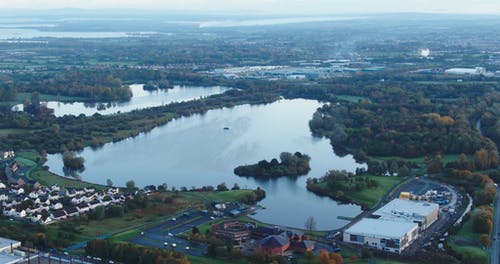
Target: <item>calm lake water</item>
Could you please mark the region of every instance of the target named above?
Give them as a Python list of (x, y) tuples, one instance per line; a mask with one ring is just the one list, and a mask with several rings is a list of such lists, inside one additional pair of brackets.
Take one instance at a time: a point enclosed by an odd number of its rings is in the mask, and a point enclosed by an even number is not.
[[(364, 166), (355, 162), (352, 156), (339, 157), (334, 154), (328, 140), (312, 137), (308, 126), (308, 122), (317, 108), (322, 105), (317, 101), (297, 99), (298, 100), (282, 100), (271, 104), (254, 106), (246, 105), (210, 111), (203, 115), (196, 115), (175, 120), (148, 133), (116, 143), (110, 143), (97, 150), (86, 148), (80, 155), (84, 157), (86, 169), (81, 175), (83, 180), (104, 184), (108, 178), (116, 185), (124, 186), (125, 182), (132, 179), (139, 186), (166, 183), (170, 186), (186, 187), (210, 185), (215, 186), (223, 181), (231, 188), (235, 182), (243, 188), (255, 188), (259, 186), (267, 190), (267, 198), (260, 203), (267, 208), (259, 211), (254, 217), (268, 223), (297, 227), (303, 227), (307, 217), (314, 216), (317, 222), (318, 229), (326, 230), (340, 227), (349, 222), (336, 217), (341, 216), (352, 217), (362, 212), (359, 206), (338, 203), (328, 198), (321, 198), (305, 189), (307, 177), (319, 177), (331, 169), (343, 169), (351, 171)], [(311, 156), (311, 170), (308, 175), (295, 179), (283, 178), (267, 181), (239, 177), (233, 174), (233, 169), (237, 166), (277, 157), (284, 151), (294, 152), (299, 151)], [(51, 171), (63, 175), (61, 154), (49, 155), (47, 163)]]
[[(96, 113), (104, 115), (114, 114), (120, 112), (129, 112), (135, 110), (164, 105), (175, 102), (187, 101), (222, 93), (230, 89), (229, 88), (216, 86), (212, 87), (198, 87), (176, 86), (172, 89), (165, 90), (149, 91), (143, 90), (143, 85), (136, 84), (130, 86), (133, 96), (130, 101), (126, 102), (98, 103), (85, 103), (81, 102), (65, 103), (54, 101), (45, 102), (49, 108), (54, 109), (54, 116), (77, 115), (83, 114), (87, 116), (90, 116)], [(13, 107), (13, 110), (22, 111), (24, 105), (20, 104)]]

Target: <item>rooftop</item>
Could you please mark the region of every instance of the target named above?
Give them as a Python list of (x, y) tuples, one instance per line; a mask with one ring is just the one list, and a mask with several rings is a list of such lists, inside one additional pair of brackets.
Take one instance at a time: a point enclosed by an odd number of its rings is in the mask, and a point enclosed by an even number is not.
[[(2, 251), (9, 248), (11, 245), (11, 244), (15, 246), (13, 247), (17, 247), (14, 245), (21, 242), (17, 241), (1, 237), (0, 238), (0, 251)], [(3, 263), (2, 261), (1, 263)]]
[(10, 263), (16, 263), (21, 260), (22, 260), (22, 257), (15, 256), (11, 255), (3, 254), (5, 253), (0, 253), (0, 263), (5, 263), (9, 264)]
[(385, 205), (381, 208), (374, 212), (374, 215), (381, 215), (383, 219), (385, 217), (402, 216), (413, 217), (417, 215), (420, 216), (427, 216), (432, 213), (439, 209), (439, 205), (435, 203), (402, 199), (395, 199)]
[(344, 232), (348, 233), (366, 236), (377, 236), (389, 238), (394, 238), (398, 239), (402, 237), (409, 232), (414, 228), (418, 226), (417, 223), (409, 222), (394, 221), (379, 219), (364, 218), (360, 221), (349, 228)]

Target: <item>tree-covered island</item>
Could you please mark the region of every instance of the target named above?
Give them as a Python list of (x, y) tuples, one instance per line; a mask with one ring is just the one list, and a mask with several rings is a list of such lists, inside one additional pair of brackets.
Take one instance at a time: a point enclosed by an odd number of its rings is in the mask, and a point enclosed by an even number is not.
[(234, 173), (239, 176), (247, 176), (259, 178), (273, 178), (285, 176), (291, 176), (291, 177), (304, 175), (308, 173), (310, 170), (309, 162), (311, 158), (307, 155), (296, 151), (294, 154), (287, 152), (282, 152), (280, 156), (281, 163), (276, 159), (272, 159), (270, 162), (266, 160), (262, 160), (255, 164), (239, 166), (234, 169)]

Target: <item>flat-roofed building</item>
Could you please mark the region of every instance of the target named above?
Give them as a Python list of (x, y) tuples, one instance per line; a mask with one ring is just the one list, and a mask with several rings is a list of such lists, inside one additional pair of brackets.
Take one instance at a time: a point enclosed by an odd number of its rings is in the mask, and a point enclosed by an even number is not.
[(15, 249), (21, 246), (21, 242), (5, 238), (0, 237), (0, 263), (5, 264), (9, 264), (18, 263), (22, 261), (23, 257), (16, 254)]
[(419, 232), (419, 228), (417, 223), (401, 221), (396, 221), (380, 219), (365, 218), (360, 221), (346, 230), (343, 236), (344, 241), (347, 242), (371, 247), (380, 250), (399, 254), (413, 242), (418, 236)]
[(419, 236), (420, 232), (426, 229), (439, 218), (439, 205), (434, 203), (402, 199), (395, 199), (376, 211), (368, 218), (363, 219), (349, 228), (344, 233), (344, 241), (356, 244), (363, 245), (385, 251), (399, 254), (406, 248)]
[(414, 222), (418, 224), (421, 230), (423, 230), (427, 228), (438, 219), (439, 215), (439, 205), (435, 203), (432, 203), (424, 201), (420, 201), (401, 199), (394, 199), (373, 213), (373, 216), (388, 220), (401, 221), (407, 221)]
[(5, 238), (0, 237), (0, 252), (11, 252), (12, 250), (17, 248), (21, 246), (21, 242)]

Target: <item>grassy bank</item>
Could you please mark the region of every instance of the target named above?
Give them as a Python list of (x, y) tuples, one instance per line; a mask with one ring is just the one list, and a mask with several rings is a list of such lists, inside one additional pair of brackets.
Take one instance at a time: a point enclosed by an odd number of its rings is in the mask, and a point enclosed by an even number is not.
[[(490, 263), (490, 259), (489, 252), (480, 246), (480, 236), (483, 234), (473, 231), (473, 217), (470, 217), (463, 225), (456, 235), (452, 236), (448, 242), (448, 246), (454, 251), (463, 256), (466, 256), (471, 258), (482, 263)], [(472, 215), (477, 214), (478, 209), (472, 210)], [(458, 243), (458, 241), (467, 241), (467, 244), (462, 243)]]
[(16, 156), (15, 160), (23, 166), (27, 167), (25, 173), (28, 178), (36, 180), (41, 184), (46, 186), (50, 186), (56, 184), (62, 187), (67, 188), (76, 188), (93, 187), (97, 189), (101, 190), (106, 188), (106, 186), (86, 182), (66, 177), (60, 176), (50, 172), (43, 168), (44, 160), (38, 152), (34, 151), (22, 151), (16, 153)]
[(320, 195), (325, 195), (330, 197), (334, 199), (339, 199), (345, 202), (351, 202), (362, 206), (365, 208), (373, 208), (382, 198), (392, 188), (396, 185), (402, 182), (405, 178), (398, 177), (378, 176), (366, 174), (362, 176), (378, 182), (378, 186), (374, 187), (370, 187), (364, 188), (358, 191), (355, 190), (343, 191), (341, 197), (338, 196), (338, 193), (328, 189), (328, 186), (326, 182), (320, 182), (310, 185), (314, 188), (308, 188), (312, 191)]

